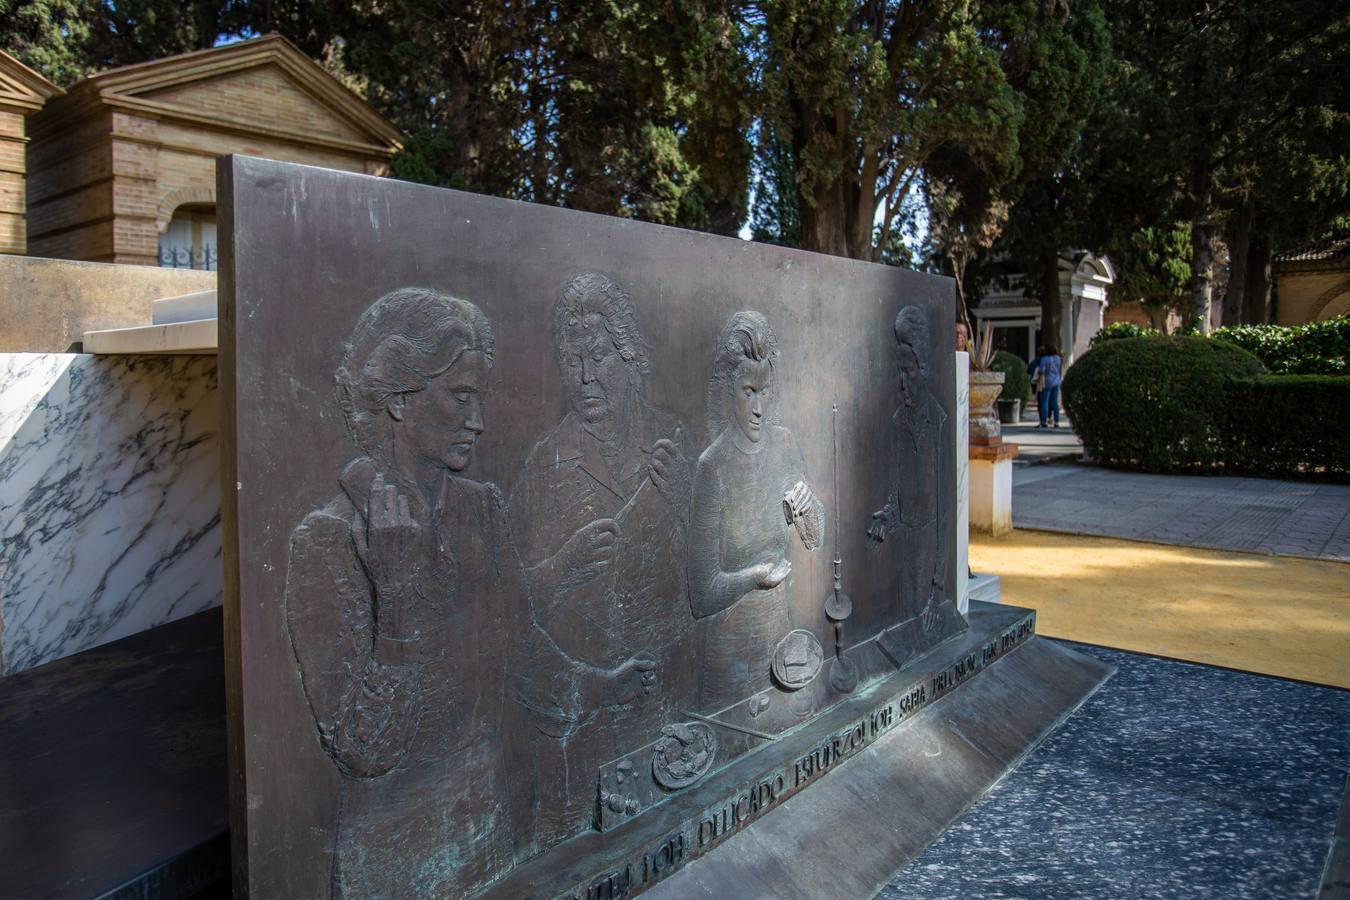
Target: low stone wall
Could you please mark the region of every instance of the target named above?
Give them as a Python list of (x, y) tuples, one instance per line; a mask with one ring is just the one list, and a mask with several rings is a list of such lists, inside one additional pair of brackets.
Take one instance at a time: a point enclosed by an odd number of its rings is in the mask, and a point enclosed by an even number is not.
[(217, 374), (215, 356), (101, 357), (82, 354), (0, 354), (0, 675), (21, 671), (219, 605), (221, 593)]
[(0, 353), (63, 353), (82, 340), (83, 332), (150, 324), (153, 300), (216, 288), (215, 272), (145, 266), (119, 265), (0, 255)]

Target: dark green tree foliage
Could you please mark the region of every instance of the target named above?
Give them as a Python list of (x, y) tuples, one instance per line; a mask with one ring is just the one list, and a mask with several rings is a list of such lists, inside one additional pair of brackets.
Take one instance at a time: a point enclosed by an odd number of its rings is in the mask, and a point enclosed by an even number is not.
[(88, 47), (91, 28), (97, 4), (88, 0), (0, 0), (0, 47), (60, 86), (68, 85), (86, 76), (91, 66)]
[(879, 2), (848, 0), (784, 0), (763, 6), (753, 22), (760, 27), (758, 55), (763, 59), (764, 122), (788, 146), (793, 164), (801, 247), (861, 259), (876, 259), (890, 241), (904, 201), (929, 158), (944, 145), (959, 139), (982, 160), (1015, 154), (1020, 108), (1001, 68), (996, 36), (982, 34), (975, 4), (959, 0)]
[(1119, 263), (1119, 280), (1112, 292), (1117, 301), (1140, 302), (1156, 332), (1165, 332), (1169, 311), (1184, 311), (1187, 292), (1191, 279), (1190, 229), (1184, 222), (1170, 228), (1152, 227), (1138, 229), (1128, 236), (1128, 240), (1113, 247), (1113, 254)]
[(409, 148), (394, 170), (402, 177), (571, 207), (731, 233), (745, 220), (750, 148), (746, 135), (751, 112), (747, 60), (742, 56), (737, 22), (720, 7), (702, 0), (657, 4), (565, 2), (466, 3), (448, 10), (425, 0), (354, 4), (336, 17), (344, 64), (365, 84), (370, 101), (410, 133)]
[(1106, 19), (1096, 0), (1077, 0), (1068, 5), (1052, 4), (1054, 16), (1035, 16), (1027, 4), (1016, 5), (1006, 15), (1018, 17), (1004, 28), (1016, 34), (1020, 20), (1029, 22), (1024, 35), (1004, 57), (1010, 81), (1024, 98), (1025, 113), (1019, 135), (1020, 175), (1007, 191), (1011, 205), (1001, 241), (995, 244), (992, 253), (1015, 261), (1013, 267), (1025, 276), (1024, 291), (1042, 302), (1042, 333), (1059, 334), (1059, 254), (1066, 249), (1102, 246), (1092, 233), (1102, 219), (1092, 203), (1098, 192), (1094, 169), (1096, 136), (1113, 125), (1114, 110), (1107, 91), (1115, 66)]
[(796, 185), (796, 164), (790, 143), (782, 138), (768, 125), (760, 125), (758, 145), (753, 161), (754, 175), (754, 199), (750, 223), (752, 239), (791, 247), (800, 246), (799, 196)]
[[(1121, 202), (1138, 210), (1132, 221), (1141, 226), (1161, 218), (1187, 220), (1191, 236), (1191, 317), (1206, 329), (1211, 300), (1214, 243), (1227, 221), (1240, 276), (1235, 293), (1247, 294), (1248, 274), (1263, 267), (1273, 245), (1272, 210), (1312, 212), (1311, 219), (1326, 223), (1327, 203), (1344, 203), (1344, 192), (1326, 182), (1345, 184), (1343, 170), (1350, 85), (1343, 52), (1350, 35), (1350, 6), (1311, 0), (1117, 0), (1107, 10), (1123, 72), (1115, 90), (1121, 117), (1106, 155), (1105, 179), (1117, 178), (1130, 189)], [(1289, 230), (1308, 232), (1310, 220)], [(1156, 211), (1159, 198), (1169, 209)]]
[(68, 86), (98, 71), (212, 47), (223, 41), (270, 31), (281, 31), (304, 51), (319, 59), (332, 40), (332, 18), (326, 5), (305, 0), (272, 0), (262, 3), (239, 0), (13, 0), (0, 0), (0, 45), (59, 85)]
[(67, 84), (97, 69), (145, 61), (270, 31), (278, 31), (361, 93), (408, 134), (407, 151), (393, 163), (397, 177), (733, 234), (746, 219), (753, 99), (740, 22), (728, 6), (705, 0), (635, 3), (553, 0), (447, 3), (424, 0), (361, 0), (348, 4), (293, 0), (254, 3), (235, 0), (31, 0), (7, 11), (0, 37), (38, 69)]

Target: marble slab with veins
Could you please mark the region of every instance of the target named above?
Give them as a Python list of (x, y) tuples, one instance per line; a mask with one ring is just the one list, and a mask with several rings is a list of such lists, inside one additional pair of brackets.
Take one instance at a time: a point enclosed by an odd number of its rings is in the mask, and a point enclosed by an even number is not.
[(215, 358), (177, 356), (109, 359), (86, 354), (0, 353), (0, 674), (11, 674), (220, 604), (221, 595), (217, 376)]

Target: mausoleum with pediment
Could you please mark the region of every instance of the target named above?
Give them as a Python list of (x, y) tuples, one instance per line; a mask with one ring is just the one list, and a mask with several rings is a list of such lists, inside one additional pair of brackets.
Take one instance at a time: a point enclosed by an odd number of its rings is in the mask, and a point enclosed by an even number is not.
[(382, 176), (402, 143), (400, 131), (328, 72), (279, 35), (270, 36), (105, 71), (72, 86), (28, 119), (27, 252), (35, 257), (198, 268), (215, 267), (215, 157), (227, 154), (244, 154)]

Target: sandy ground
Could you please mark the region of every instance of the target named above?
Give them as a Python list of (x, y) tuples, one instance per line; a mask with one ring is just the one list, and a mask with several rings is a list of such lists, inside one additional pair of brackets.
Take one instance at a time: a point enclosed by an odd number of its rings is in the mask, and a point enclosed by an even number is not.
[(972, 534), (970, 553), (972, 569), (1002, 576), (1002, 602), (1038, 610), (1038, 631), (1049, 636), (1350, 688), (1350, 564), (1199, 549), (1099, 538), (1020, 530), (999, 539)]

